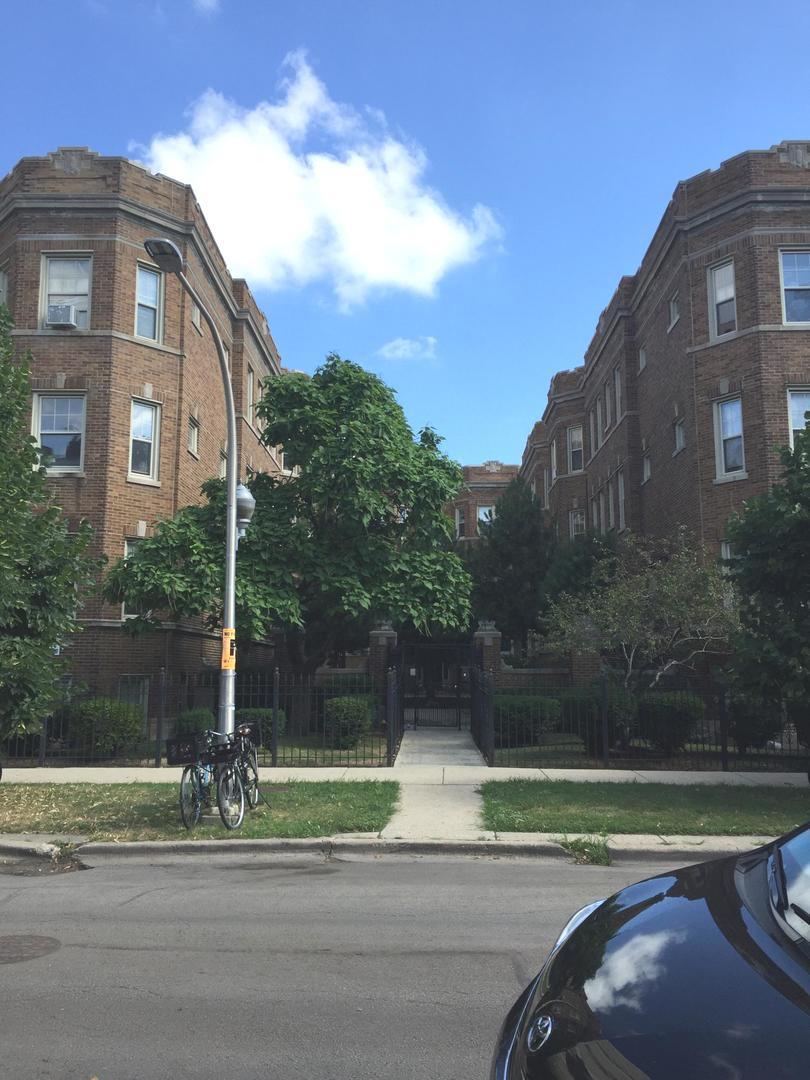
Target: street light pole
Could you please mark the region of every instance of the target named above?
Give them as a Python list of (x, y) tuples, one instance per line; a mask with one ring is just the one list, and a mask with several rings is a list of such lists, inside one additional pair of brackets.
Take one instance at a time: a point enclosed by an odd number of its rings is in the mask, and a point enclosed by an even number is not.
[(197, 307), (210, 330), (217, 352), (225, 397), (227, 428), (227, 468), (226, 472), (227, 502), (225, 571), (218, 727), (221, 732), (234, 733), (236, 659), (235, 614), (235, 577), (237, 542), (237, 500), (241, 494), (240, 525), (249, 521), (255, 504), (248, 490), (239, 485), (241, 491), (237, 491), (237, 474), (238, 470), (235, 409), (232, 386), (223, 344), (214, 320), (202, 300), (185, 275), (182, 253), (171, 240), (164, 238), (153, 238), (145, 241), (144, 246), (151, 259), (165, 272), (175, 274), (186, 292)]

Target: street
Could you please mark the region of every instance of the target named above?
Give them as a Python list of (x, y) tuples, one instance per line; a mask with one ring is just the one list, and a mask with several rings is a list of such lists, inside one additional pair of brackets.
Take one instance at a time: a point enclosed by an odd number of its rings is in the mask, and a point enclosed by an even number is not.
[[(193, 856), (168, 861), (107, 860), (84, 872), (0, 876), (0, 975), (2, 986), (2, 1073), (17, 1080), (52, 1077), (62, 1080), (132, 1080), (222, 1077), (328, 1080), (468, 1080), (486, 1076), (495, 1037), (508, 1006), (536, 972), (561, 927), (575, 908), (663, 868), (639, 864), (605, 868), (535, 860), (393, 857), (341, 861), (316, 858)], [(15, 934), (54, 938), (35, 957), (14, 963)]]

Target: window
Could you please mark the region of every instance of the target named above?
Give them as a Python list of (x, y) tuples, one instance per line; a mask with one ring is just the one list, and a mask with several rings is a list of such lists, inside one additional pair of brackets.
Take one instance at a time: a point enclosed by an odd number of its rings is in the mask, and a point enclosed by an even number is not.
[(606, 531), (605, 497), (605, 492), (603, 489), (599, 494), (599, 516), (601, 531), (604, 535)]
[(796, 434), (805, 429), (809, 425), (804, 413), (810, 412), (810, 389), (804, 390), (788, 390), (790, 422), (790, 446), (793, 447)]
[(61, 256), (45, 256), (45, 288), (43, 322), (46, 326), (49, 321), (49, 308), (56, 305), (73, 305), (76, 328), (88, 329), (91, 268), (91, 257)]
[(596, 416), (597, 438), (597, 447), (601, 446), (603, 442), (604, 429), (603, 424), (602, 397), (601, 396), (597, 399), (596, 406)]
[(781, 255), (781, 260), (784, 308), (784, 321), (788, 323), (801, 322), (810, 322), (810, 251), (783, 251)]
[(575, 509), (570, 511), (569, 516), (569, 533), (572, 540), (579, 536), (584, 535), (586, 528), (585, 513), (584, 509)]
[[(124, 540), (124, 559), (129, 558), (135, 551), (139, 542), (138, 537)], [(136, 617), (140, 612), (131, 607), (127, 607), (126, 603), (122, 604), (121, 614), (123, 619)]]
[(455, 510), (455, 522), (456, 538), (460, 539), (465, 537), (465, 529), (466, 525), (465, 518), (465, 507), (457, 507)]
[(583, 468), (583, 456), (582, 425), (577, 425), (567, 428), (568, 470), (569, 473), (580, 472)]
[(551, 443), (550, 452), (551, 482), (552, 486), (555, 482), (557, 477), (557, 463), (556, 440), (555, 438)]
[(223, 349), (225, 357), (226, 367), (229, 372), (231, 369), (231, 365), (230, 350), (227, 345), (223, 345)]
[(617, 475), (618, 499), (618, 524), (620, 532), (626, 528), (625, 504), (625, 488), (624, 473), (623, 469), (619, 469)]
[(592, 456), (596, 451), (597, 447), (595, 433), (595, 417), (594, 410), (591, 408), (589, 415), (590, 443), (590, 455)]
[(614, 496), (614, 482), (612, 478), (608, 482), (607, 493), (608, 528), (612, 531), (615, 527)]
[(714, 408), (714, 419), (717, 478), (722, 479), (726, 477), (744, 474), (744, 456), (742, 422), (742, 399), (738, 397), (715, 403)]
[(158, 458), (159, 406), (133, 399), (131, 407), (131, 422), (129, 475), (136, 478), (156, 480), (158, 472)]
[(614, 369), (614, 386), (616, 413), (616, 420), (618, 422), (622, 415), (623, 402), (622, 399), (622, 389), (621, 372), (618, 367)]
[(137, 336), (157, 341), (160, 337), (160, 320), (161, 274), (157, 271), (139, 265), (137, 269), (136, 324), (135, 332)]
[(142, 733), (146, 735), (148, 722), (148, 705), (150, 680), (150, 676), (122, 674), (119, 678), (118, 685), (118, 700), (137, 706), (141, 709), (143, 722)]
[(533, 500), (537, 498), (536, 483), (536, 479), (533, 477), (530, 484), (530, 489)]
[(736, 309), (734, 267), (733, 261), (729, 261), (710, 269), (710, 306), (711, 336), (718, 337), (734, 332), (736, 328)]
[(649, 451), (642, 456), (642, 484), (647, 482), (651, 476), (651, 459)]
[(249, 423), (253, 425), (255, 418), (255, 374), (253, 369), (249, 364), (247, 368), (246, 405), (246, 417)]
[(675, 421), (673, 426), (674, 438), (674, 448), (673, 455), (678, 453), (685, 448), (685, 421), (682, 417)]
[(223, 449), (220, 450), (219, 473), (219, 478), (224, 481), (227, 477), (227, 469), (228, 455)]
[(550, 468), (544, 468), (544, 482), (543, 505), (545, 509), (549, 509), (549, 492), (551, 484), (550, 477)]
[(598, 509), (596, 496), (591, 498), (591, 519), (593, 532), (598, 529)]
[(196, 303), (192, 303), (191, 312), (191, 320), (194, 327), (202, 334), (201, 316), (201, 312), (199, 307)]
[(609, 382), (606, 382), (604, 389), (605, 407), (605, 430), (609, 429), (612, 423), (612, 391)]
[(669, 319), (668, 332), (677, 323), (680, 314), (679, 309), (679, 293), (675, 292), (669, 301)]
[(730, 562), (735, 557), (733, 547), (731, 543), (727, 541), (723, 541), (721, 544), (721, 559), (725, 562)]
[(495, 514), (495, 508), (491, 505), (477, 507), (477, 519), (479, 535), (481, 530), (482, 525), (488, 525), (494, 520)]
[(638, 354), (638, 368), (639, 372), (645, 369), (647, 365), (647, 356), (645, 347), (640, 347)]
[(50, 472), (62, 472), (81, 471), (83, 467), (84, 433), (85, 427), (85, 395), (58, 395), (34, 394), (33, 432), (39, 443), (42, 451), (53, 457), (44, 463)]
[(199, 452), (199, 429), (200, 427), (198, 419), (190, 415), (188, 424), (187, 443), (187, 448), (193, 455), (197, 456)]

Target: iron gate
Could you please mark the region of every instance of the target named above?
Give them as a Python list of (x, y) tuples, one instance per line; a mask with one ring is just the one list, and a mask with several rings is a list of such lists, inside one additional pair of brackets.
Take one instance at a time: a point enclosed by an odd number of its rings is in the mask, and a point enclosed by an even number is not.
[(401, 646), (399, 661), (405, 725), (413, 727), (437, 727), (470, 729), (470, 675), (472, 660), (471, 646), (467, 644), (406, 643)]

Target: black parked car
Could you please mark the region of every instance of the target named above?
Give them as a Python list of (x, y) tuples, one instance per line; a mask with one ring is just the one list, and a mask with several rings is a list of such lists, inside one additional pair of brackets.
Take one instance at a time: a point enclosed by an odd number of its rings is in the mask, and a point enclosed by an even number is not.
[(810, 823), (774, 843), (749, 853), (658, 875), (581, 910), (568, 922), (541, 972), (513, 1006), (502, 1028), (489, 1080), (781, 1080), (810, 1078)]

